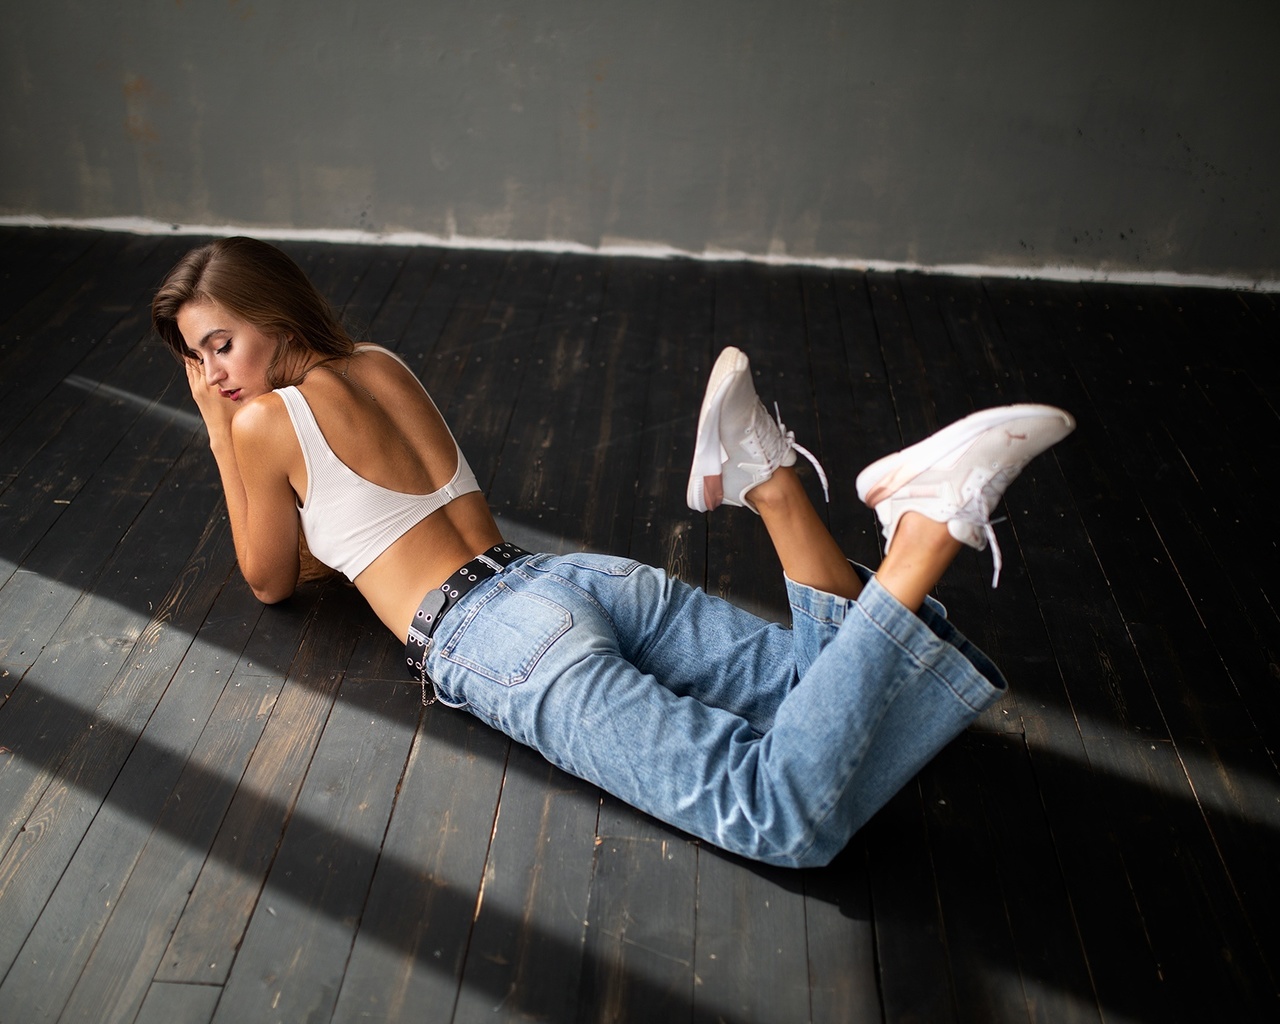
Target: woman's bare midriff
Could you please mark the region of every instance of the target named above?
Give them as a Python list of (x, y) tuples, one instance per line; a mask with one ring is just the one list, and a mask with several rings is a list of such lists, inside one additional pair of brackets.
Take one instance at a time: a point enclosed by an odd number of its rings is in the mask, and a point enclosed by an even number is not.
[(355, 585), (381, 620), (398, 639), (403, 640), (424, 595), (439, 585), (465, 563), (503, 540), (482, 493), (474, 492), (456, 499), (423, 520), (398, 539), (356, 578)]

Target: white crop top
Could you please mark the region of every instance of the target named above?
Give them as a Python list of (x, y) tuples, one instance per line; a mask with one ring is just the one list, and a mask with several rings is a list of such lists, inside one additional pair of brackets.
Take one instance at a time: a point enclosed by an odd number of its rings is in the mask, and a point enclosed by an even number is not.
[[(312, 553), (321, 561), (353, 580), (396, 540), (423, 519), (461, 495), (480, 490), (475, 477), (451, 432), (457, 457), (457, 468), (450, 482), (431, 494), (409, 494), (385, 488), (361, 477), (339, 459), (328, 444), (307, 401), (294, 385), (276, 390), (285, 403), (303, 453), (308, 478), (307, 493), (299, 508), (302, 529)], [(356, 351), (375, 350), (393, 358), (412, 373), (398, 355), (378, 345), (357, 345)]]

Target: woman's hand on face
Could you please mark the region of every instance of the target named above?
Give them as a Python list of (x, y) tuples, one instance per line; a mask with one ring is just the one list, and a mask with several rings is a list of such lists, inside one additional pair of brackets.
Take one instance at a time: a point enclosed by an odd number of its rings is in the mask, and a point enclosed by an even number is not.
[(222, 397), (217, 388), (208, 384), (202, 364), (193, 359), (183, 359), (192, 396), (205, 423), (212, 441), (229, 438), (231, 422), (237, 408), (235, 403)]

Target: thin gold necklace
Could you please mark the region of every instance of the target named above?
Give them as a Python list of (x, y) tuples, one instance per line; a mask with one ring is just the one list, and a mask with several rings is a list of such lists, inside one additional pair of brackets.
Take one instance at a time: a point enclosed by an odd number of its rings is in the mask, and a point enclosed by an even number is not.
[(318, 365), (330, 370), (364, 393), (376, 404), (377, 400), (371, 391), (359, 381), (349, 377), (348, 372), (352, 356), (348, 354), (343, 370), (339, 372), (327, 361)]

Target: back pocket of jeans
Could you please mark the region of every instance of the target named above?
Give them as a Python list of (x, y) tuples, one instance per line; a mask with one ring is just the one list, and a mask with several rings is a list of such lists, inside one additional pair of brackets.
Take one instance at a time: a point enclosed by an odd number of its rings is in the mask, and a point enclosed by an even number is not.
[(540, 595), (498, 586), (483, 602), (470, 612), (464, 622), (439, 651), (440, 657), (504, 686), (518, 685), (528, 679), (545, 653), (572, 625), (572, 614), (559, 604)]

